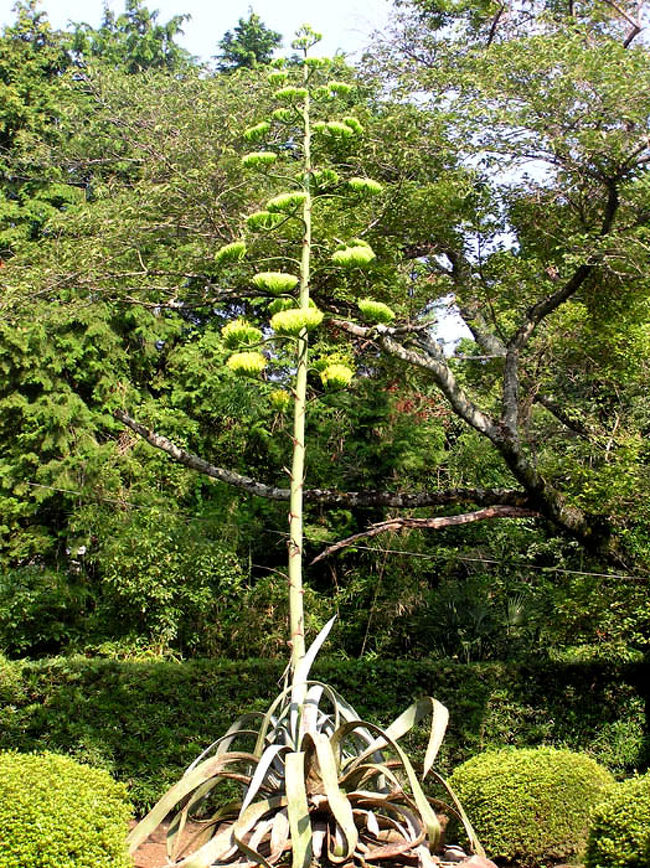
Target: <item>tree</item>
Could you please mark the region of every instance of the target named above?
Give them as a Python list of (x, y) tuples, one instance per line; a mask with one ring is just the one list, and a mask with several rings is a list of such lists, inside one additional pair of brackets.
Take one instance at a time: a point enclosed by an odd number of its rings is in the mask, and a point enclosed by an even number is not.
[(131, 74), (149, 69), (181, 70), (187, 68), (193, 60), (188, 52), (176, 43), (176, 38), (183, 33), (182, 24), (191, 17), (187, 14), (176, 15), (164, 24), (157, 23), (158, 12), (149, 10), (142, 0), (126, 0), (125, 12), (117, 16), (106, 6), (104, 10), (104, 18), (98, 30), (84, 23), (77, 24), (70, 40), (70, 47), (75, 56), (85, 63), (99, 59), (112, 66), (123, 69)]
[(227, 31), (219, 43), (220, 53), (217, 57), (217, 68), (219, 72), (229, 73), (242, 68), (250, 69), (270, 63), (274, 50), (282, 45), (282, 38), (281, 34), (268, 28), (263, 22), (250, 8), (248, 18), (240, 18), (234, 31)]

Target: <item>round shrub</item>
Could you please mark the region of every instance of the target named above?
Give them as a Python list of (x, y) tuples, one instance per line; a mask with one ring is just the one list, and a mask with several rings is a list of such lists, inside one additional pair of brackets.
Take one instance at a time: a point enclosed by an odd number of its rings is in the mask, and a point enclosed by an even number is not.
[(646, 868), (650, 863), (650, 772), (643, 776), (627, 780), (617, 784), (609, 790), (602, 801), (594, 808), (590, 820), (585, 861), (585, 868)]
[(118, 868), (127, 868), (133, 864), (127, 855), (125, 842), (131, 811), (124, 786), (117, 783), (104, 771), (85, 766), (67, 757), (49, 753), (37, 754), (0, 753), (0, 868)]
[(604, 790), (614, 782), (609, 772), (588, 756), (570, 751), (543, 747), (532, 749), (507, 749), (480, 754), (458, 767), (448, 781), (456, 792), (490, 858), (523, 866), (570, 859), (583, 851), (586, 839), (589, 811), (601, 798)]

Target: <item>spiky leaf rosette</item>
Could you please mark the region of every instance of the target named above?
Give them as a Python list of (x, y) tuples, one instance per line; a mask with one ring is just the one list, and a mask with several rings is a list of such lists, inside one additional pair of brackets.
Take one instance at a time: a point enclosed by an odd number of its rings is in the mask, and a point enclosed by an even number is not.
[(259, 343), (262, 338), (262, 333), (260, 329), (241, 319), (237, 319), (227, 324), (221, 331), (221, 336), (227, 349), (236, 349), (242, 347), (251, 346)]
[(353, 370), (346, 365), (337, 363), (326, 366), (320, 373), (320, 378), (325, 388), (344, 388), (348, 386), (354, 375)]
[(292, 292), (298, 284), (298, 277), (288, 273), (282, 272), (260, 272), (253, 277), (252, 281), (255, 286), (260, 289), (265, 290), (275, 295), (279, 295)]
[(265, 168), (273, 164), (277, 161), (277, 154), (271, 151), (258, 151), (246, 154), (242, 159), (242, 165), (246, 168)]
[(235, 241), (220, 248), (215, 254), (214, 259), (217, 264), (223, 264), (242, 261), (247, 252), (246, 244), (242, 241)]
[(373, 323), (384, 324), (388, 324), (395, 319), (395, 314), (389, 306), (381, 302), (366, 298), (358, 300), (358, 306), (365, 319)]
[(324, 313), (317, 308), (311, 307), (309, 308), (297, 308), (281, 311), (273, 315), (270, 321), (271, 327), (278, 335), (298, 337), (304, 328), (310, 331), (314, 329), (320, 325), (323, 319)]
[(233, 354), (227, 361), (226, 365), (235, 373), (246, 376), (257, 376), (263, 371), (267, 364), (267, 360), (261, 352), (241, 352)]
[[(445, 733), (449, 713), (437, 700), (426, 697), (414, 703), (386, 729), (362, 721), (356, 711), (332, 687), (308, 677), (311, 664), (333, 622), (327, 623), (305, 656), (301, 674), (306, 692), (304, 703), (295, 703), (292, 686), (285, 686), (265, 714), (251, 713), (240, 718), (200, 756), (131, 833), (127, 843), (132, 854), (170, 814), (174, 814), (167, 833), (168, 862), (180, 868), (275, 866), (343, 865), (380, 866), (386, 864), (435, 868), (433, 854), (440, 843), (441, 829), (436, 810), (457, 818), (464, 826), (472, 847), (480, 855), (485, 855), (455, 795), (432, 768)], [(422, 776), (418, 776), (398, 741), (426, 718), (431, 720)], [(238, 781), (242, 786), (242, 797), (206, 814), (205, 809), (222, 781)], [(448, 803), (427, 798), (421, 784), (429, 772), (447, 792)], [(197, 830), (191, 840), (180, 842), (189, 819)]]
[(363, 268), (368, 266), (375, 258), (375, 254), (372, 250), (369, 245), (356, 243), (354, 246), (349, 246), (335, 252), (332, 256), (332, 261), (339, 266), (346, 268)]

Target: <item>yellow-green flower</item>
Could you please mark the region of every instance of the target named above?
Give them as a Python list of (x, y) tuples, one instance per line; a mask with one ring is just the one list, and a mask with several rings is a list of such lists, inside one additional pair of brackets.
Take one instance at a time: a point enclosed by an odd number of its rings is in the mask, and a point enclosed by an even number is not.
[(259, 230), (269, 230), (275, 228), (283, 219), (281, 215), (264, 210), (262, 211), (255, 212), (246, 218), (246, 223), (249, 228), (254, 231)]
[(298, 277), (285, 272), (262, 272), (255, 275), (252, 279), (253, 284), (258, 288), (269, 292), (275, 295), (281, 295), (293, 291), (298, 283)]
[(320, 376), (322, 383), (325, 388), (344, 388), (349, 385), (354, 375), (353, 370), (346, 365), (340, 364), (333, 364), (328, 366), (320, 372)]
[(280, 389), (276, 389), (271, 392), (269, 397), (272, 407), (279, 412), (285, 412), (291, 404), (291, 395), (286, 390)]
[(395, 314), (389, 306), (381, 302), (367, 298), (358, 300), (358, 306), (365, 319), (371, 322), (376, 323), (388, 324), (395, 319)]
[(267, 209), (271, 212), (276, 212), (291, 213), (303, 204), (307, 198), (307, 193), (303, 191), (292, 191), (280, 193), (267, 202)]
[(227, 324), (221, 331), (221, 335), (225, 345), (229, 349), (236, 349), (243, 346), (250, 346), (259, 343), (262, 338), (262, 334), (261, 330), (242, 319), (238, 319)]
[(297, 308), (281, 311), (273, 315), (270, 321), (271, 328), (279, 335), (297, 337), (305, 329), (310, 331), (319, 326), (323, 319), (324, 313), (317, 308), (312, 307), (308, 308)]
[(264, 138), (270, 129), (270, 123), (267, 121), (263, 121), (245, 130), (242, 136), (248, 141), (256, 141)]
[(382, 184), (373, 179), (361, 177), (353, 177), (348, 180), (349, 186), (356, 192), (364, 194), (375, 195), (380, 193), (384, 190)]
[(267, 364), (266, 358), (259, 352), (243, 352), (234, 354), (227, 360), (226, 365), (235, 373), (248, 376), (257, 376), (263, 371)]
[(337, 251), (332, 256), (332, 261), (336, 264), (346, 268), (365, 267), (369, 265), (375, 258), (375, 254), (372, 250), (369, 245), (364, 244), (362, 245), (349, 246)]
[(271, 165), (277, 161), (277, 154), (270, 151), (260, 151), (247, 154), (242, 157), (242, 165), (246, 168), (252, 168), (265, 167)]
[(214, 259), (217, 264), (222, 264), (230, 262), (237, 262), (242, 260), (246, 254), (247, 250), (246, 244), (242, 241), (235, 241), (220, 248), (215, 254)]

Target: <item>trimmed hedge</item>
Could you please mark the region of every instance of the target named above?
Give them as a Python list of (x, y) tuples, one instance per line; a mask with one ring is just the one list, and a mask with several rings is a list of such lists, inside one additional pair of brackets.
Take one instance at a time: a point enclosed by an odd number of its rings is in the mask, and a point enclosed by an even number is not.
[(613, 787), (606, 797), (593, 811), (590, 823), (585, 862), (585, 868), (647, 868), (650, 864), (650, 773), (621, 782)]
[[(34, 662), (4, 662), (0, 659), (0, 749), (60, 751), (106, 769), (128, 785), (138, 813), (150, 806), (179, 776), (186, 766), (245, 710), (264, 709), (277, 692), (282, 666), (270, 660), (245, 661), (133, 662), (79, 658), (55, 658)], [(436, 660), (341, 661), (324, 658), (317, 662), (313, 674), (335, 686), (363, 717), (385, 725), (391, 722), (413, 699), (429, 693), (447, 705), (450, 711), (450, 728), (441, 751), (439, 768), (446, 773), (484, 749), (510, 744), (521, 747), (549, 744), (587, 751), (617, 773), (628, 773), (641, 766), (644, 741), (644, 705), (640, 685), (650, 682), (647, 668), (640, 664), (613, 666), (594, 664), (557, 665), (465, 664)], [(420, 731), (406, 744), (416, 754), (422, 749), (423, 735)]]
[(612, 775), (586, 754), (546, 747), (527, 749), (508, 749), (480, 754), (457, 768), (448, 782), (459, 798), (490, 858), (525, 866), (533, 866), (551, 861), (564, 861), (580, 855), (585, 847), (590, 810), (614, 782)]
[(128, 868), (133, 864), (127, 854), (125, 841), (131, 809), (124, 786), (113, 781), (107, 773), (78, 763), (68, 757), (47, 753), (39, 755), (10, 752), (0, 755), (0, 868)]

